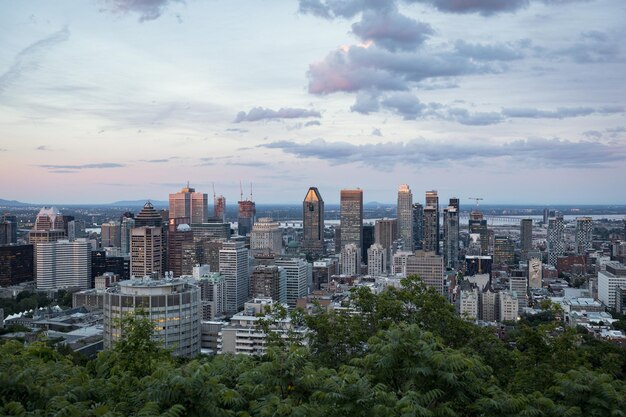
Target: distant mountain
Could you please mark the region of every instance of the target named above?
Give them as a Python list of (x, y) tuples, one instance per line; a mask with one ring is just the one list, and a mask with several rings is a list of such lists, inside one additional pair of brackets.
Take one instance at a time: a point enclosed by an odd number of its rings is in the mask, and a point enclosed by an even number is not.
[(8, 200), (0, 199), (0, 206), (15, 207), (22, 207), (33, 206), (36, 204), (33, 204), (25, 203), (14, 200)]
[(170, 203), (166, 201), (153, 200), (149, 199), (142, 199), (140, 200), (129, 200), (119, 201), (107, 204), (105, 204), (109, 206), (130, 207), (143, 207), (147, 201), (150, 201), (155, 207), (159, 207), (163, 206), (167, 207)]

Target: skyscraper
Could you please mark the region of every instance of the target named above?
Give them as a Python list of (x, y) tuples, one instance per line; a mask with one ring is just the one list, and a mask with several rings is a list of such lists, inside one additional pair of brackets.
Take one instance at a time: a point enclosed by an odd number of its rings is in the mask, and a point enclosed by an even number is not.
[(267, 217), (263, 217), (254, 223), (251, 233), (250, 240), (250, 249), (253, 251), (263, 251), (268, 250), (274, 254), (282, 254), (282, 245), (283, 241), (282, 236), (282, 232), (278, 223)]
[(359, 252), (363, 246), (363, 191), (360, 189), (349, 190), (351, 189), (343, 189), (340, 193), (340, 214), (341, 236), (341, 245), (342, 251), (345, 246), (351, 244), (357, 245)]
[(55, 242), (41, 243), (36, 245), (36, 252), (37, 288), (42, 289), (74, 288), (85, 289), (90, 288), (91, 280), (91, 244), (85, 239), (78, 239), (74, 241), (60, 240)]
[(16, 216), (7, 214), (0, 216), (0, 245), (9, 244), (13, 244), (17, 243), (17, 220)]
[(244, 236), (248, 235), (251, 231), (256, 218), (256, 206), (254, 201), (248, 200), (242, 200), (238, 202), (239, 211), (238, 214), (238, 233), (240, 236)]
[(508, 236), (494, 236), (494, 246), (493, 263), (496, 265), (512, 265), (514, 260), (514, 250), (513, 243)]
[(341, 251), (341, 275), (347, 275), (352, 276), (360, 274), (361, 253), (360, 249), (353, 243), (351, 243), (344, 246)]
[(131, 256), (130, 255), (132, 230), (135, 226), (135, 218), (128, 216), (122, 216), (120, 224), (120, 239), (121, 255), (125, 257)]
[(397, 206), (398, 232), (403, 241), (403, 250), (412, 251), (414, 246), (413, 235), (413, 197), (410, 188), (407, 184), (401, 184), (398, 189)]
[(227, 241), (222, 243), (222, 248), (219, 252), (219, 271), (226, 281), (226, 302), (225, 311), (231, 314), (237, 313), (243, 306), (249, 295), (249, 287), (250, 281), (248, 248), (246, 249), (243, 242), (235, 241)]
[(197, 262), (195, 250), (194, 236), (191, 228), (188, 223), (189, 218), (169, 218), (168, 243), (168, 248), (167, 252), (168, 260), (168, 270), (173, 273), (174, 278), (183, 275), (191, 275), (193, 271), (193, 267)]
[[(424, 245), (424, 250), (433, 251), (439, 254), (440, 252), (439, 246), (440, 230), (439, 200), (437, 191), (433, 190), (425, 192), (425, 207), (424, 211), (425, 219), (425, 240), (428, 240), (428, 245)], [(426, 218), (427, 211), (428, 209), (428, 218)]]
[(224, 196), (220, 195), (221, 196), (214, 196), (214, 217), (218, 219), (223, 223), (227, 222), (226, 221), (226, 199)]
[(593, 226), (593, 222), (591, 217), (580, 217), (576, 219), (576, 237), (575, 235), (577, 252), (580, 254), (584, 254), (587, 250), (591, 248)]
[(182, 188), (180, 192), (171, 194), (169, 194), (169, 218), (189, 218), (192, 224), (195, 223), (204, 223), (208, 218), (208, 198), (207, 194), (197, 192), (187, 184), (187, 187)]
[(276, 259), (275, 265), (284, 268), (286, 272), (286, 302), (291, 307), (295, 307), (297, 302), (298, 298), (304, 297), (307, 293), (307, 286), (311, 270), (309, 265), (304, 259), (296, 258), (285, 258), (281, 259)]
[(19, 284), (23, 282), (34, 280), (34, 249), (33, 245), (18, 245), (13, 244), (9, 245), (0, 245), (0, 286), (6, 287)]
[(378, 243), (373, 243), (370, 247), (367, 252), (368, 256), (368, 275), (377, 276), (383, 275), (386, 270), (386, 252), (382, 245)]
[(310, 187), (303, 201), (303, 234), (302, 249), (304, 253), (314, 255), (320, 255), (324, 253), (324, 202), (321, 195), (316, 187)]
[(135, 227), (142, 227), (146, 226), (163, 227), (163, 218), (150, 202), (146, 202), (141, 210), (135, 217)]
[(385, 271), (390, 271), (390, 266), (392, 259), (392, 250), (394, 242), (398, 238), (397, 225), (397, 219), (381, 219), (375, 221), (375, 242), (382, 246), (386, 253), (386, 258)]
[(420, 203), (414, 203), (412, 208), (413, 222), (413, 228), (414, 250), (423, 250), (424, 230), (424, 206)]
[(548, 257), (548, 263), (551, 265), (556, 266), (558, 257), (564, 254), (564, 226), (563, 217), (560, 213), (555, 216), (548, 219), (547, 241)]
[(251, 277), (251, 282), (250, 287), (252, 298), (268, 297), (281, 304), (287, 303), (287, 273), (285, 268), (281, 266), (271, 265), (259, 265), (254, 267)]
[(363, 225), (363, 247), (361, 251), (361, 259), (363, 263), (367, 263), (367, 250), (371, 245), (375, 243), (375, 225), (370, 223)]
[(101, 225), (101, 247), (121, 247), (121, 226), (119, 222), (115, 221), (110, 221)]
[(137, 277), (154, 276), (158, 278), (162, 276), (163, 269), (162, 228), (159, 226), (143, 226), (132, 229), (131, 236), (131, 276)]
[(521, 252), (525, 254), (532, 249), (532, 234), (533, 222), (531, 218), (527, 218), (525, 219), (521, 219), (520, 226), (520, 246)]
[(470, 213), (470, 217), (468, 226), (470, 234), (478, 234), (480, 237), (480, 241), (481, 255), (486, 256), (489, 252), (489, 233), (487, 225), (487, 221), (484, 217), (482, 213), (478, 211), (473, 211)]
[(457, 268), (459, 253), (459, 214), (457, 208), (451, 205), (444, 209), (444, 261), (446, 268)]

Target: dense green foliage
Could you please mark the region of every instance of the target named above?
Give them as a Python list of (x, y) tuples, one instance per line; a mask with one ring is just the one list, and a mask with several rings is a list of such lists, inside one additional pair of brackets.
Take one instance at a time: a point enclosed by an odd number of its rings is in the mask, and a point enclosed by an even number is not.
[(624, 416), (626, 408), (626, 354), (624, 349), (594, 339), (573, 329), (561, 329), (557, 322), (519, 323), (506, 341), (499, 340), (490, 329), (480, 328), (459, 319), (446, 301), (416, 279), (407, 279), (403, 290), (392, 289), (375, 296), (366, 289), (356, 289), (353, 294), (354, 305), (362, 314), (323, 312), (305, 317), (294, 315), (296, 319), (306, 321), (311, 331), (308, 347), (277, 338), (264, 357), (222, 355), (212, 358), (203, 357), (187, 361), (173, 359), (150, 340), (151, 326), (145, 318), (126, 319), (123, 341), (83, 366), (40, 342), (25, 348), (18, 342), (8, 342), (0, 347), (0, 415), (27, 416), (380, 416)]

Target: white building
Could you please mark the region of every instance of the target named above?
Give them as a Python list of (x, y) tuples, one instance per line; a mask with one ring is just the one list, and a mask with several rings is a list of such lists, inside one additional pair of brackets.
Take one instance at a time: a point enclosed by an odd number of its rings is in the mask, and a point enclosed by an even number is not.
[(312, 273), (312, 268), (304, 259), (298, 258), (287, 258), (283, 259), (275, 259), (275, 265), (284, 268), (286, 275), (286, 300), (289, 307), (295, 307), (298, 299), (307, 295), (308, 291), (308, 287), (309, 277)]
[(91, 244), (85, 239), (78, 239), (73, 241), (65, 240), (60, 240), (55, 242), (39, 243), (35, 245), (36, 270), (36, 284), (38, 289), (48, 289), (71, 288), (86, 289), (91, 287)]
[(360, 265), (361, 261), (360, 256), (361, 252), (358, 246), (354, 244), (346, 244), (341, 251), (341, 273), (344, 275), (350, 275), (352, 276), (360, 274)]
[(518, 314), (518, 301), (517, 297), (510, 293), (511, 292), (502, 291), (498, 293), (499, 305), (499, 321), (513, 321), (517, 320)]
[(609, 308), (616, 308), (616, 295), (618, 287), (626, 286), (626, 266), (617, 262), (607, 262), (605, 271), (599, 271), (597, 276), (598, 288), (598, 298), (603, 304)]
[(201, 316), (202, 320), (213, 320), (215, 317), (223, 315), (225, 311), (226, 299), (226, 281), (224, 277), (218, 273), (207, 273), (195, 278), (194, 276), (195, 284), (200, 288), (201, 294)]
[(111, 348), (122, 336), (123, 329), (121, 325), (122, 319), (128, 315), (133, 315), (140, 311), (148, 317), (154, 324), (154, 338), (159, 341), (167, 349), (172, 349), (174, 355), (192, 357), (200, 353), (200, 288), (181, 279), (165, 280), (154, 280), (147, 278), (121, 281), (118, 286), (107, 289), (104, 298), (104, 345), (105, 349)]
[(383, 246), (378, 243), (373, 243), (367, 251), (368, 259), (368, 275), (375, 276), (382, 276), (386, 268), (386, 258), (387, 252)]
[(219, 272), (225, 278), (226, 284), (226, 304), (225, 311), (228, 313), (236, 313), (239, 309), (243, 307), (249, 293), (249, 282), (250, 278), (248, 250), (245, 247), (243, 242), (235, 241), (228, 241), (223, 243), (222, 249), (219, 252)]
[(409, 256), (413, 256), (413, 252), (409, 251), (397, 251), (393, 256), (391, 268), (392, 274), (399, 275), (403, 277), (407, 276), (406, 270), (406, 266), (407, 260)]
[(459, 300), (459, 312), (460, 316), (466, 319), (472, 320), (476, 320), (479, 315), (479, 292), (477, 288), (474, 288), (470, 290), (461, 290)]
[(274, 221), (270, 218), (265, 217), (263, 218), (259, 218), (254, 224), (250, 236), (250, 249), (253, 251), (257, 251), (269, 250), (275, 254), (280, 254), (283, 252), (282, 247), (283, 239), (279, 223)]
[(509, 291), (517, 296), (518, 304), (518, 308), (520, 312), (525, 308), (528, 307), (528, 282), (526, 277), (509, 277)]

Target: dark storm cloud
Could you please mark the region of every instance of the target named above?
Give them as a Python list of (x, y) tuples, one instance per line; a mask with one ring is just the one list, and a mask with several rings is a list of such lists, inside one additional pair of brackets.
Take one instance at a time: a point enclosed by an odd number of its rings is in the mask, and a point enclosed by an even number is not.
[(118, 168), (125, 167), (125, 164), (113, 163), (90, 163), (92, 164), (74, 165), (38, 165), (40, 167), (52, 170), (65, 169), (79, 170), (86, 169), (99, 169)]
[(557, 138), (529, 138), (510, 142), (500, 145), (489, 144), (484, 142), (456, 143), (439, 142), (416, 139), (405, 143), (391, 142), (357, 145), (344, 142), (327, 142), (321, 138), (307, 143), (297, 143), (293, 141), (278, 141), (258, 146), (271, 149), (278, 149), (301, 158), (315, 158), (325, 160), (332, 164), (362, 163), (373, 166), (393, 166), (397, 164), (422, 166), (450, 162), (466, 162), (472, 160), (484, 161), (495, 158), (509, 158), (515, 162), (552, 167), (566, 167), (587, 168), (603, 166), (612, 162), (623, 161), (626, 157), (626, 148), (622, 145), (611, 145), (590, 141), (574, 142)]
[(100, 11), (105, 11), (117, 14), (122, 14), (135, 13), (139, 15), (139, 21), (142, 22), (154, 20), (160, 17), (170, 3), (184, 3), (184, 0), (100, 0), (103, 5)]
[(401, 14), (394, 10), (387, 13), (381, 13), (371, 10), (367, 10), (362, 13), (361, 21), (357, 22), (352, 25), (352, 32), (364, 41), (372, 41), (379, 46), (392, 51), (401, 50), (414, 50), (425, 41), (428, 37), (434, 33), (433, 29), (429, 24), (417, 21)]
[(260, 107), (256, 107), (251, 109), (248, 113), (242, 111), (238, 113), (234, 121), (235, 123), (246, 122), (251, 122), (263, 120), (293, 119), (300, 118), (307, 118), (311, 117), (320, 118), (321, 116), (320, 112), (314, 110), (310, 110), (297, 108), (282, 108), (276, 111), (271, 109)]
[(9, 67), (4, 73), (0, 74), (0, 95), (14, 82), (18, 80), (24, 73), (35, 70), (39, 68), (39, 61), (44, 53), (50, 48), (68, 40), (70, 36), (70, 32), (67, 26), (45, 38), (31, 44), (18, 53)]

